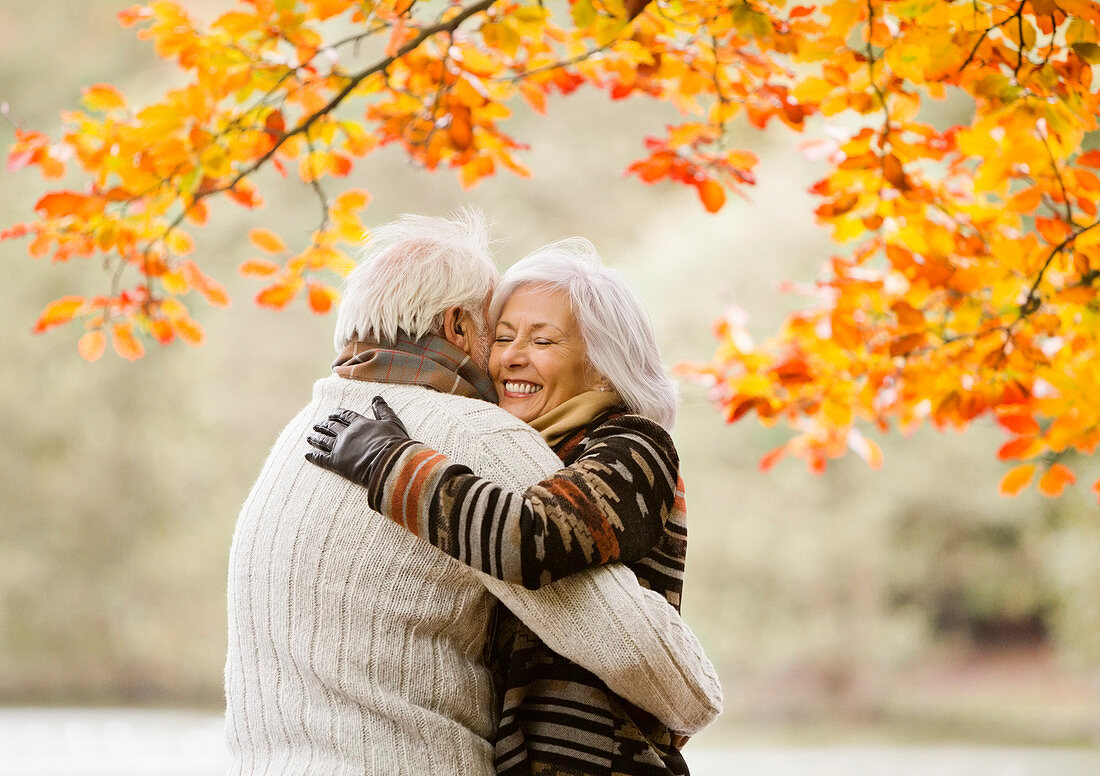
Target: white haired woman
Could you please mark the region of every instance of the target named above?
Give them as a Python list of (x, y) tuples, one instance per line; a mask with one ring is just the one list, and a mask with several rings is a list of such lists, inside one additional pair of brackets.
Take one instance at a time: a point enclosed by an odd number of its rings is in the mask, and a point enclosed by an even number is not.
[[(379, 398), (375, 406), (376, 421), (343, 410), (315, 428), (310, 460), (367, 486), (370, 506), (460, 561), (497, 578), (535, 588), (584, 569), (620, 561), (679, 610), (686, 545), (686, 518), (678, 456), (669, 434), (676, 416), (676, 390), (662, 366), (650, 323), (641, 304), (617, 271), (604, 267), (590, 242), (572, 237), (531, 253), (506, 272), (489, 308), (496, 329), (488, 365), (500, 406), (535, 427), (566, 465), (561, 471), (523, 493), (510, 492), (408, 437), (399, 419)], [(503, 776), (565, 774), (572, 776), (665, 776), (689, 772), (679, 750), (683, 740), (650, 715), (616, 696), (594, 675), (551, 651), (519, 620), (503, 609), (497, 623), (492, 658), (500, 686), (501, 714), (495, 749), (496, 771)]]

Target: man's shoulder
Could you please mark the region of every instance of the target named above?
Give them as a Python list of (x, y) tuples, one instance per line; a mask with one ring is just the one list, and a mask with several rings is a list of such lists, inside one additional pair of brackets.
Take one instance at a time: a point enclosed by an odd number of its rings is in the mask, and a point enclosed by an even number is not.
[[(351, 409), (364, 414), (370, 413), (370, 402), (376, 394), (382, 396), (406, 426), (411, 437), (476, 468), (488, 461), (491, 468), (501, 459), (507, 466), (508, 457), (522, 451), (522, 458), (540, 471), (560, 467), (560, 462), (538, 433), (525, 423), (493, 404), (477, 399), (443, 393), (421, 386), (351, 380), (333, 375), (316, 382), (314, 388), (314, 400), (325, 407)], [(484, 472), (484, 476), (493, 476), (494, 472)]]

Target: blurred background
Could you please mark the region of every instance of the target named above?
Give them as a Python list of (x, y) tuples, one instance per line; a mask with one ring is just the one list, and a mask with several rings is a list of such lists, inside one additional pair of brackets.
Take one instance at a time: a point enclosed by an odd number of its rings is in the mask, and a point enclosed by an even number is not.
[[(700, 747), (743, 743), (946, 742), (1100, 747), (1100, 511), (1084, 477), (1059, 500), (998, 497), (1000, 431), (984, 421), (963, 434), (884, 435), (885, 467), (874, 473), (856, 457), (839, 461), (818, 477), (790, 459), (761, 474), (756, 461), (788, 434), (745, 421), (728, 427), (698, 386), (686, 385), (676, 437), (687, 485), (691, 533), (684, 613), (721, 671), (727, 712), (700, 740)], [(290, 244), (306, 242), (316, 207), (309, 189), (271, 177), (260, 180), (269, 204), (258, 212), (219, 206), (197, 238), (200, 261), (234, 296), (228, 311), (192, 302), (209, 338), (205, 347), (155, 346), (133, 365), (109, 354), (92, 365), (77, 357), (73, 327), (35, 336), (29, 332), (44, 304), (63, 294), (99, 294), (110, 282), (95, 259), (62, 266), (27, 257), (25, 241), (2, 242), (0, 413), (0, 707), (148, 707), (218, 712), (222, 707), (227, 552), (237, 512), (279, 429), (309, 399), (311, 383), (328, 372), (334, 316), (315, 316), (300, 300), (280, 314), (253, 305), (258, 283), (238, 276), (234, 267), (254, 254), (246, 230), (274, 225)], [(605, 259), (629, 275), (650, 305), (667, 363), (708, 360), (713, 349), (712, 322), (732, 305), (747, 310), (752, 333), (762, 338), (804, 300), (776, 289), (780, 279), (810, 282), (834, 248), (813, 223), (808, 186), (821, 172), (796, 149), (799, 138), (781, 127), (736, 138), (760, 155), (759, 183), (747, 201), (734, 197), (718, 215), (707, 215), (691, 189), (643, 185), (621, 171), (673, 117), (669, 108), (640, 100), (615, 103), (591, 91), (552, 101), (544, 119), (517, 104), (512, 132), (529, 143), (530, 180), (499, 175), (464, 193), (450, 173), (426, 174), (389, 148), (369, 156), (346, 182), (371, 191), (368, 225), (410, 211), (441, 215), (461, 204), (478, 204), (497, 221), (501, 268), (547, 241), (576, 233), (592, 238)], [(57, 135), (60, 110), (77, 106), (81, 86), (107, 80), (140, 106), (180, 79), (114, 17), (131, 3), (108, 0), (0, 0), (0, 96), (14, 122)], [(0, 226), (33, 218), (32, 205), (48, 185), (33, 171), (2, 175)], [(184, 4), (209, 21), (230, 0), (195, 0)], [(968, 105), (935, 104), (936, 121), (962, 121)], [(12, 141), (12, 125), (1, 123), (0, 143)]]

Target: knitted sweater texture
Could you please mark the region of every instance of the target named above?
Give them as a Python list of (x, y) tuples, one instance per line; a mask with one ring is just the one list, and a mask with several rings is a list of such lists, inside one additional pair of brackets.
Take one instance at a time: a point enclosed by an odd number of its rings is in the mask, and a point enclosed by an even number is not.
[(509, 488), (523, 490), (561, 466), (559, 460), (528, 427), (492, 405), (416, 387), (354, 381), (333, 376), (315, 384), (313, 400), (284, 428), (242, 509), (233, 540), (229, 572), (229, 641), (226, 667), (227, 733), (233, 774), (492, 775), (492, 745), (498, 704), (484, 659), (494, 601), (499, 599), (553, 649), (601, 677), (616, 692), (651, 712), (675, 730), (694, 732), (712, 720), (720, 705), (720, 690), (713, 669), (694, 637), (663, 598), (639, 586), (631, 571), (616, 565), (575, 575), (535, 592), (472, 571), (368, 509), (365, 489), (305, 461), (307, 430), (339, 406), (368, 414), (371, 397), (381, 395), (398, 412), (413, 436)]

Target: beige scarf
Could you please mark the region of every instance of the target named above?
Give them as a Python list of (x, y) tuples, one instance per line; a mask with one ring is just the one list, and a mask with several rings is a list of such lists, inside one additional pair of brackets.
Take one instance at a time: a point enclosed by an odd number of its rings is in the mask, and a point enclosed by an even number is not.
[(627, 411), (621, 395), (614, 391), (606, 391), (590, 390), (572, 397), (548, 412), (533, 420), (530, 425), (541, 434), (549, 446), (554, 447), (577, 429), (588, 424), (598, 416), (613, 408), (620, 408)]

